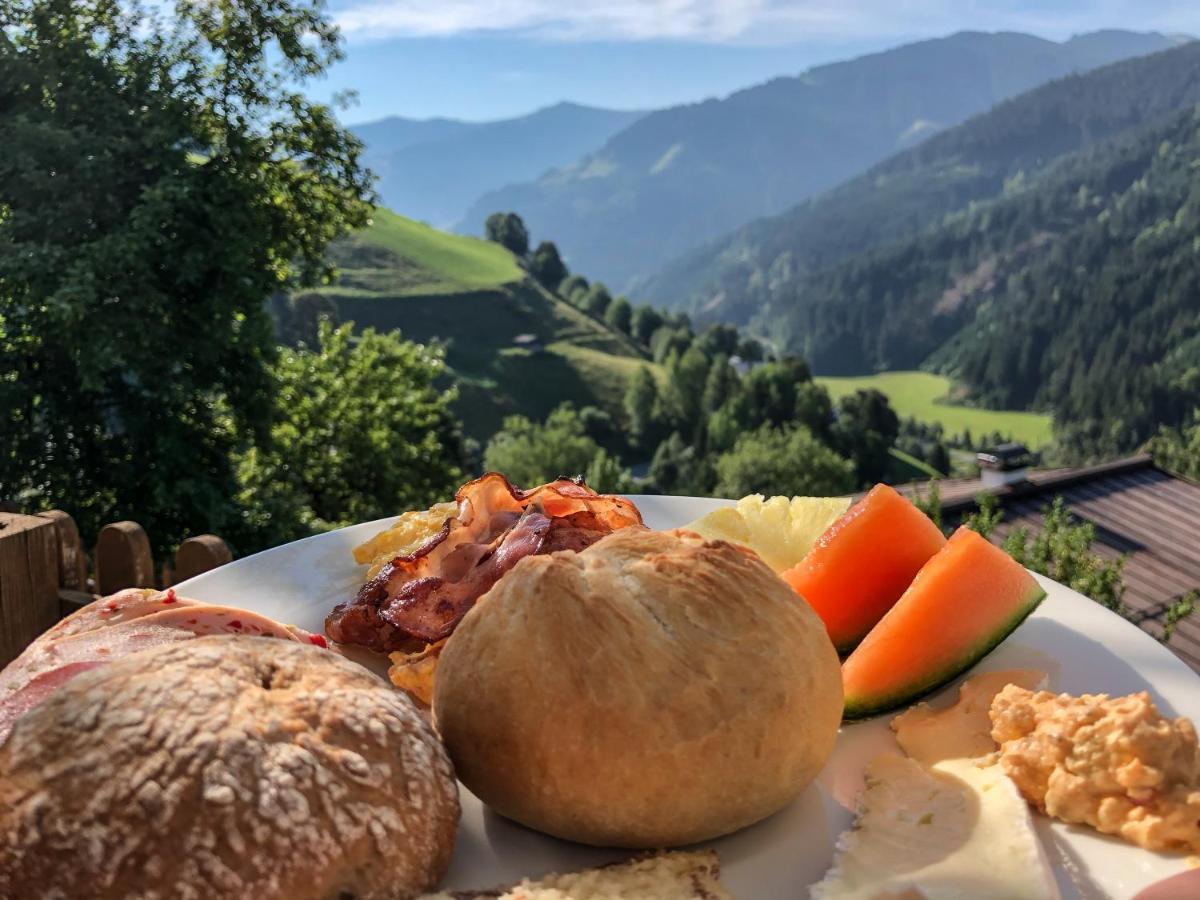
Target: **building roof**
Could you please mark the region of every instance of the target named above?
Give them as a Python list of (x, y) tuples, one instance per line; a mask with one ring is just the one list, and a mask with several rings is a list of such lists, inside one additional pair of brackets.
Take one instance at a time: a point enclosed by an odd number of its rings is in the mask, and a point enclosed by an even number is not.
[[(1037, 530), (1045, 509), (1060, 494), (1070, 512), (1079, 520), (1093, 523), (1097, 534), (1093, 552), (1110, 560), (1126, 554), (1123, 582), (1126, 586), (1125, 603), (1136, 620), (1151, 634), (1160, 635), (1162, 617), (1170, 604), (1191, 590), (1200, 589), (1200, 484), (1159, 469), (1147, 454), (1093, 466), (1030, 471), (1025, 482), (985, 489), (980, 479), (954, 479), (940, 482), (943, 519), (956, 522), (976, 507), (975, 497), (985, 493), (995, 495), (1005, 516), (992, 537), (998, 543), (1017, 526)], [(1169, 645), (1192, 668), (1200, 673), (1200, 611), (1180, 623)], [(899, 490), (911, 496), (928, 494), (926, 484), (900, 486)]]

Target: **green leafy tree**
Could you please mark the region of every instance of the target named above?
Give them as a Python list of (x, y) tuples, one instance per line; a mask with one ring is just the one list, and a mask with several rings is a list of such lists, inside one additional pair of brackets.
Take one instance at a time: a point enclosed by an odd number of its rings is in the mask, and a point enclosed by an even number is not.
[(928, 461), (929, 465), (944, 475), (949, 475), (951, 468), (951, 461), (946, 445), (940, 441), (934, 443), (929, 455)]
[(558, 288), (559, 294), (576, 306), (582, 306), (582, 300), (589, 288), (589, 281), (580, 274), (571, 274), (562, 281)]
[(649, 471), (650, 483), (661, 493), (703, 496), (711, 494), (715, 476), (710, 460), (700, 453), (677, 432), (673, 432), (668, 438), (660, 443), (654, 454)]
[(754, 339), (746, 337), (741, 339), (737, 346), (736, 355), (746, 362), (759, 362), (763, 360), (765, 354), (761, 343)]
[(589, 288), (580, 305), (583, 310), (594, 318), (602, 319), (612, 301), (612, 297), (603, 283), (595, 282)]
[(578, 412), (568, 404), (563, 404), (549, 414), (544, 423), (535, 423), (523, 415), (505, 417), (502, 428), (490, 440), (484, 454), (485, 470), (501, 472), (519, 486), (530, 487), (564, 476), (583, 475), (594, 489), (604, 492), (629, 492), (633, 481), (626, 470), (588, 435)]
[(734, 498), (757, 492), (768, 494), (823, 496), (845, 494), (854, 488), (853, 464), (816, 439), (807, 428), (801, 427), (763, 425), (757, 431), (741, 436), (731, 450), (719, 456), (715, 464), (717, 479), (715, 489), (716, 495)]
[(280, 415), (272, 427), (270, 444), (245, 451), (238, 457), (239, 505), (244, 509), (241, 548), (251, 550), (325, 530), (447, 500), (462, 479), (462, 448), (457, 422), (450, 406), (454, 393), (438, 388), (435, 381), (445, 372), (442, 349), (402, 340), (398, 332), (380, 334), (369, 328), (356, 338), (349, 323), (337, 327), (326, 321), (320, 324), (317, 345), (284, 350), (275, 366)]
[(529, 252), (529, 236), (525, 225), (518, 214), (511, 212), (497, 212), (489, 215), (485, 222), (485, 236), (487, 240), (497, 243), (503, 246), (519, 258), (524, 258)]
[(542, 241), (535, 249), (530, 260), (529, 269), (534, 278), (549, 290), (556, 291), (568, 276), (568, 270), (561, 258), (555, 243), (548, 241)]
[(854, 461), (858, 481), (861, 486), (885, 479), (890, 460), (889, 451), (899, 433), (899, 419), (888, 403), (887, 397), (878, 390), (857, 390), (839, 401), (833, 432), (834, 443), (840, 451)]
[(1156, 464), (1162, 468), (1194, 480), (1200, 480), (1200, 409), (1193, 416), (1193, 423), (1189, 426), (1177, 428), (1162, 428), (1149, 445), (1153, 454)]
[(711, 362), (697, 347), (692, 346), (668, 365), (668, 384), (663, 396), (663, 407), (673, 424), (682, 434), (696, 438), (704, 422), (703, 407), (704, 393)]
[(657, 414), (659, 402), (658, 386), (654, 377), (648, 366), (643, 365), (638, 368), (628, 382), (623, 403), (632, 438), (639, 447), (650, 448), (659, 434)]
[(628, 299), (623, 296), (619, 296), (605, 309), (604, 320), (609, 326), (628, 335), (631, 331), (633, 309)]
[(643, 345), (649, 347), (651, 338), (656, 331), (664, 324), (663, 316), (651, 306), (643, 304), (634, 308), (632, 319), (631, 331), (633, 338)]
[(275, 344), (266, 303), (273, 294), (328, 277), (325, 248), (338, 233), (367, 224), (369, 180), (359, 164), (360, 145), (325, 106), (308, 100), (300, 89), (340, 57), (337, 35), (315, 0), (217, 0), (176, 5), (173, 14), (154, 18), (134, 0), (0, 0), (0, 306), (0, 408), (7, 419), (0, 447), (0, 492), (30, 507), (63, 506), (75, 515), (87, 540), (105, 520), (133, 517), (146, 526), (160, 554), (191, 532), (230, 533), (239, 523), (232, 452), (250, 443), (269, 443), (273, 413)]

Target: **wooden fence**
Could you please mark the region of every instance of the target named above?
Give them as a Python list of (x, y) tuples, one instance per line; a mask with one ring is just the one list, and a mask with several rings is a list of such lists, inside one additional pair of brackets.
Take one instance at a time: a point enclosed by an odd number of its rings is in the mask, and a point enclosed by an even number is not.
[(137, 522), (125, 521), (109, 524), (100, 531), (90, 562), (72, 516), (60, 509), (31, 515), (0, 510), (0, 668), (16, 657), (29, 642), (61, 618), (96, 598), (130, 587), (164, 588), (231, 561), (233, 555), (223, 540), (213, 535), (199, 535), (181, 543), (173, 561), (156, 572), (147, 534)]

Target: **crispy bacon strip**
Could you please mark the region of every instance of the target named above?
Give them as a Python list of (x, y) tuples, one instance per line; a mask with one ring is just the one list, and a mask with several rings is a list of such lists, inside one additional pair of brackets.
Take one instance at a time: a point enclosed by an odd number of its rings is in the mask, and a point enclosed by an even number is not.
[(643, 523), (635, 506), (625, 498), (597, 494), (580, 481), (560, 479), (526, 492), (514, 487), (503, 475), (489, 473), (461, 487), (456, 495), (457, 512), (435, 535), (409, 555), (396, 557), (360, 589), (353, 601), (337, 605), (326, 619), (326, 633), (335, 641), (363, 646), (378, 651), (413, 649), (445, 639), (482, 595), (524, 556), (561, 550), (580, 550), (614, 530)]

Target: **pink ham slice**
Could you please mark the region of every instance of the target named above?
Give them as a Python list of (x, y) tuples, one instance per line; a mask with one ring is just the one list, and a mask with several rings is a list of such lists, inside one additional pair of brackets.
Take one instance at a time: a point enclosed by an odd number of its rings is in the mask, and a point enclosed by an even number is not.
[(0, 673), (0, 744), (18, 718), (75, 675), (106, 662), (160, 645), (212, 634), (239, 634), (326, 645), (324, 638), (279, 623), (247, 610), (208, 604), (175, 596), (174, 592), (127, 591), (95, 601), (53, 627), (35, 641)]

